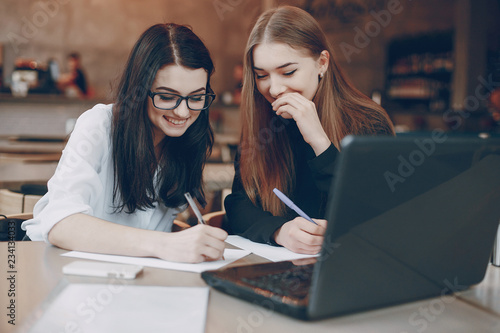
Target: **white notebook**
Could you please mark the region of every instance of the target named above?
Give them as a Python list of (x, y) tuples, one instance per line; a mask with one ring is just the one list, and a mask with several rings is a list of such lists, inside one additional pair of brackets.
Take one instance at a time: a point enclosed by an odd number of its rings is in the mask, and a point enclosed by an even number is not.
[(209, 287), (171, 287), (130, 285), (117, 281), (112, 284), (68, 284), (52, 294), (44, 303), (42, 307), (34, 312), (35, 318), (27, 322), (35, 323), (30, 327), (24, 327), (21, 332), (39, 333), (56, 332), (107, 333), (112, 332), (128, 333), (145, 332), (151, 333), (158, 332), (171, 332), (202, 333), (205, 329), (209, 292)]

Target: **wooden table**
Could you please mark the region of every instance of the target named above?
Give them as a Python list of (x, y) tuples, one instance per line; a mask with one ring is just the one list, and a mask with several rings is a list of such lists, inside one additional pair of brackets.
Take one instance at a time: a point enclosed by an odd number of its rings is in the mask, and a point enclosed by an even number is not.
[(57, 165), (54, 161), (47, 163), (0, 163), (0, 188), (5, 188), (15, 190), (19, 190), (21, 185), (26, 184), (46, 184), (47, 182), (53, 175)]
[(49, 141), (37, 140), (33, 141), (25, 140), (16, 140), (5, 138), (0, 138), (0, 153), (19, 154), (30, 154), (34, 155), (39, 154), (58, 154), (60, 155), (66, 143), (65, 141)]
[(15, 190), (19, 190), (22, 185), (27, 183), (34, 184), (45, 184), (53, 175), (65, 144), (65, 141), (24, 141), (12, 140), (5, 138), (0, 138), (0, 188), (7, 188)]
[[(437, 332), (500, 332), (500, 267), (489, 266), (485, 280), (477, 286), (454, 297), (436, 298), (370, 311), (318, 321), (310, 322), (299, 321), (247, 302), (242, 301), (212, 289), (210, 291), (205, 333), (241, 332), (288, 332), (395, 332), (399, 333), (424, 332), (428, 333)], [(15, 280), (16, 328), (29, 324), (34, 311), (40, 311), (39, 306), (62, 280), (71, 283), (111, 283), (106, 278), (70, 277), (64, 276), (61, 271), (62, 266), (76, 259), (59, 256), (66, 251), (40, 242), (17, 242), (15, 246)], [(199, 274), (146, 267), (142, 275), (128, 283), (135, 285), (173, 286), (206, 286)], [(7, 265), (8, 246), (5, 242), (0, 244), (0, 269), (2, 276), (0, 295), (0, 307), (2, 311), (0, 323), (0, 332), (5, 333), (14, 332), (15, 327), (7, 323), (8, 288), (9, 269)], [(252, 254), (231, 265), (265, 262), (265, 259)]]

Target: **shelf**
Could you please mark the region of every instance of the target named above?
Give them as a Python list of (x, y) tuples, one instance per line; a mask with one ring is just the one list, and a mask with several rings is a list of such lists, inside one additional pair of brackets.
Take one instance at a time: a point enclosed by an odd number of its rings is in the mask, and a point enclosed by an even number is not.
[(435, 79), (435, 80), (451, 82), (452, 74), (453, 76), (453, 71), (436, 71), (434, 72), (417, 72), (413, 73), (397, 74), (388, 74), (387, 77), (388, 79), (411, 78), (424, 78)]
[(419, 55), (428, 53), (435, 54), (441, 54), (453, 51), (454, 46), (453, 43), (453, 39), (454, 31), (437, 31), (435, 32), (398, 38), (393, 40), (390, 44), (388, 49), (389, 63), (394, 64), (396, 59), (400, 59), (409, 55), (415, 54)]
[(388, 60), (386, 68), (386, 102), (387, 106), (391, 104), (400, 105), (406, 109), (426, 107), (429, 113), (437, 113), (445, 110), (449, 107), (451, 94), (450, 90), (454, 67), (453, 52), (453, 32), (446, 31), (417, 36), (410, 36), (393, 40), (388, 47)]

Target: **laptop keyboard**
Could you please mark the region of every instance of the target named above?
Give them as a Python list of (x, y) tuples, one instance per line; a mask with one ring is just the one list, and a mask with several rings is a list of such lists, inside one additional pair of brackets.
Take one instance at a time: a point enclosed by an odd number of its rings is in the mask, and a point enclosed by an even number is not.
[(307, 297), (311, 281), (314, 264), (308, 265), (294, 266), (284, 271), (270, 274), (242, 278), (242, 281), (254, 287), (269, 291), (280, 296), (285, 296), (293, 298), (302, 299)]

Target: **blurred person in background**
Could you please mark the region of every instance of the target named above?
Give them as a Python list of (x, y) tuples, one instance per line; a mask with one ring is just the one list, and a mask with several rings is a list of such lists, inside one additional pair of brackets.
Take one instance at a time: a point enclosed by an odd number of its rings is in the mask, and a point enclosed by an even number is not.
[(69, 71), (68, 73), (61, 74), (58, 79), (58, 88), (62, 91), (67, 95), (73, 97), (78, 97), (83, 98), (87, 97), (89, 92), (87, 79), (84, 71), (81, 64), (81, 59), (80, 54), (76, 52), (73, 52), (68, 55), (67, 59), (67, 63)]

